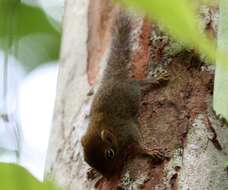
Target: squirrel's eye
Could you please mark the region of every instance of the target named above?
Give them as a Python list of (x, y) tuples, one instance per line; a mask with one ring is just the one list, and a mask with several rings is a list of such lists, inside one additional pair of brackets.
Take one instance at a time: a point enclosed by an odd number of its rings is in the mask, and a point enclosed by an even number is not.
[(115, 159), (114, 158), (115, 154), (114, 150), (110, 148), (110, 149), (105, 150), (105, 158), (109, 160)]

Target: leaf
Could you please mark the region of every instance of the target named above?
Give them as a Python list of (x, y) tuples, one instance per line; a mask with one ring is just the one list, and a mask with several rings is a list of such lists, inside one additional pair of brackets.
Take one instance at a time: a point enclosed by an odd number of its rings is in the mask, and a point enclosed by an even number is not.
[(18, 165), (14, 164), (12, 164), (0, 163), (0, 189), (5, 190), (60, 190), (52, 183), (47, 181), (43, 183), (40, 182), (26, 170), (22, 167)]
[[(46, 14), (40, 8), (27, 5), (20, 2), (20, 0), (0, 0), (0, 46), (5, 52), (13, 54), (24, 64), (26, 65), (28, 69), (31, 69), (38, 64), (52, 60), (58, 59), (59, 54), (61, 34), (55, 29), (49, 21), (50, 20)], [(33, 39), (26, 36), (31, 36), (33, 35), (46, 36), (47, 41), (39, 41), (35, 38)], [(19, 48), (26, 49), (30, 49), (31, 53), (25, 55), (28, 61), (24, 62), (25, 60), (22, 52)], [(45, 54), (39, 54), (40, 50), (40, 46), (45, 50)], [(34, 57), (36, 51), (38, 54)], [(23, 40), (29, 38), (29, 40)], [(38, 45), (34, 45), (36, 42)], [(22, 43), (25, 41), (27, 43)]]
[(41, 63), (45, 63), (49, 61), (52, 61), (53, 59), (58, 57), (59, 53), (59, 48), (55, 48), (59, 46), (59, 41), (57, 41), (55, 37), (50, 34), (46, 33), (33, 33), (31, 34), (26, 36), (20, 39), (18, 43), (19, 48), (17, 49), (16, 56), (24, 65), (27, 70), (32, 70), (37, 65)]

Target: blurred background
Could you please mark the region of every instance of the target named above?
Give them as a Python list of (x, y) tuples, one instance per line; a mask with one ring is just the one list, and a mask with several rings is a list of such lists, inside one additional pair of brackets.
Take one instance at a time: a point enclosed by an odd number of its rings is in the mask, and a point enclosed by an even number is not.
[(34, 175), (42, 181), (49, 134), (51, 127), (52, 115), (54, 106), (58, 69), (58, 62), (61, 38), (61, 25), (63, 14), (64, 0), (0, 0), (0, 162), (10, 162), (17, 163), (27, 168)]

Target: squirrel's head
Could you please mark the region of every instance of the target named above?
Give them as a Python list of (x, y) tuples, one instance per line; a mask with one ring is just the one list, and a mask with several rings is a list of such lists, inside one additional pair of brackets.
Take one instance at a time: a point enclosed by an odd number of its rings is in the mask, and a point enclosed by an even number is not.
[(93, 133), (87, 133), (82, 137), (81, 141), (82, 147), (83, 145), (84, 158), (87, 163), (107, 178), (110, 178), (113, 174), (114, 176), (116, 166), (119, 156), (117, 141), (117, 139), (113, 134), (112, 132), (106, 129), (104, 129), (99, 132)]

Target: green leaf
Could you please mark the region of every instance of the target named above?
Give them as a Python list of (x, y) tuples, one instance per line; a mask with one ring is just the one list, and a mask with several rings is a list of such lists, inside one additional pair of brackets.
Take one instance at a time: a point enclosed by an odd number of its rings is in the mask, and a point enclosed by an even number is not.
[(27, 35), (19, 40), (18, 44), (19, 48), (17, 49), (16, 56), (24, 65), (27, 70), (31, 70), (39, 64), (42, 63), (42, 64), (52, 60), (58, 57), (59, 53), (59, 49), (55, 47), (59, 47), (59, 41), (57, 41), (55, 37), (50, 34), (46, 33), (33, 33), (29, 35)]
[(12, 164), (0, 163), (0, 189), (5, 190), (60, 190), (52, 183), (47, 181), (43, 183), (40, 182), (26, 170), (22, 167), (18, 165), (14, 164)]
[(9, 33), (12, 33), (14, 41), (15, 40), (17, 40), (26, 35), (33, 33), (48, 33), (58, 38), (60, 37), (60, 32), (56, 31), (54, 27), (50, 24), (46, 14), (41, 9), (37, 7), (33, 7), (22, 3), (21, 4), (19, 0), (9, 0), (9, 3), (5, 0), (0, 0), (0, 33), (0, 38), (4, 38), (9, 36)]
[(145, 13), (151, 18), (161, 23), (174, 38), (182, 42), (186, 46), (190, 48), (196, 48), (199, 52), (204, 54), (212, 60), (215, 60), (215, 43), (209, 40), (205, 34), (201, 30), (199, 26), (199, 20), (196, 13), (195, 7), (192, 1), (186, 0), (139, 0), (141, 1), (135, 0), (116, 0), (123, 4), (123, 5), (132, 7)]
[(56, 31), (54, 27), (50, 24), (46, 14), (40, 8), (27, 5), (21, 3), (18, 7), (15, 16), (18, 21), (18, 33), (19, 37), (32, 33), (50, 33), (55, 36), (58, 37), (60, 37), (60, 35), (58, 31)]
[[(5, 52), (13, 54), (25, 65), (28, 70), (32, 69), (38, 64), (52, 60), (56, 60), (59, 56), (60, 42), (61, 36), (60, 32), (55, 29), (49, 21), (50, 19), (40, 8), (27, 5), (20, 2), (20, 0), (0, 0), (0, 46)], [(40, 40), (36, 38), (31, 38), (31, 36), (46, 36)], [(30, 50), (30, 54), (28, 51), (23, 52), (24, 49)], [(45, 53), (41, 53), (41, 48), (45, 51)]]

